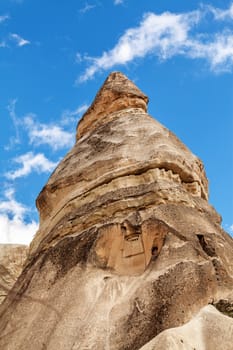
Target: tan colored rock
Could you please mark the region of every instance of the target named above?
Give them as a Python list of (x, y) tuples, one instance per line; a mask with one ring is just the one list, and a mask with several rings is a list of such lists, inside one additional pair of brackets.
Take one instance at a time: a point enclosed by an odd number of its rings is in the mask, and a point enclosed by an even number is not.
[(118, 72), (114, 72), (106, 80), (102, 87), (96, 96), (92, 104), (87, 111), (83, 116), (79, 123), (77, 130), (77, 139), (83, 136), (88, 131), (93, 130), (98, 127), (103, 123), (106, 116), (109, 118), (110, 114), (132, 107), (141, 109), (145, 112), (147, 112), (148, 97), (143, 94), (135, 85), (122, 74)]
[(7, 294), (14, 284), (16, 280), (22, 271), (24, 263), (26, 259), (28, 247), (24, 245), (8, 244), (0, 244), (0, 304), (4, 300)]
[(37, 204), (40, 214), (40, 227), (30, 247), (29, 258), (22, 274), (0, 309), (0, 348), (4, 350), (24, 349), (75, 350), (138, 350), (166, 329), (180, 326), (189, 321), (198, 311), (209, 303), (219, 303), (219, 299), (228, 301), (228, 295), (233, 286), (233, 240), (221, 228), (221, 218), (208, 203), (208, 183), (202, 162), (167, 129), (147, 114), (145, 104), (148, 98), (120, 73), (111, 73), (92, 105), (78, 125), (76, 144), (60, 163), (37, 198)]
[(144, 272), (151, 261), (152, 258), (156, 258), (160, 252), (163, 245), (166, 234), (169, 232), (169, 229), (164, 223), (153, 218), (148, 219), (142, 222), (139, 216), (133, 215), (121, 224), (112, 224), (106, 225), (99, 229), (99, 239), (96, 244), (95, 249), (95, 264), (103, 268), (111, 268), (119, 274), (126, 275), (136, 275)]
[(194, 350), (192, 349), (201, 350), (232, 350), (233, 328), (233, 319), (220, 313), (213, 306), (209, 305), (200, 310), (200, 312), (191, 320), (186, 324), (180, 327), (169, 329), (161, 333), (147, 344), (140, 349), (141, 350)]

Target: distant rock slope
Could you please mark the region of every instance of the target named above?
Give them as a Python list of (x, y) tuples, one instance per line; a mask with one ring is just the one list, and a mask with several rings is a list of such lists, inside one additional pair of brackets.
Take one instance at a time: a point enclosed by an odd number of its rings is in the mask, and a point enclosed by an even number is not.
[(22, 270), (24, 262), (25, 262), (28, 248), (24, 245), (6, 244), (0, 244), (0, 304), (4, 300), (7, 294), (12, 287)]
[[(202, 162), (171, 132), (147, 114), (147, 97), (121, 73), (115, 72), (108, 77), (93, 103), (78, 124), (76, 144), (60, 163), (37, 198), (37, 206), (40, 213), (40, 227), (31, 245), (27, 263), (15, 286), (2, 305), (0, 311), (0, 348), (10, 350), (16, 349), (83, 350), (138, 350), (162, 336), (164, 330), (184, 325), (204, 307), (209, 304), (221, 305), (221, 299), (227, 306), (233, 285), (233, 239), (221, 229), (221, 218), (208, 201), (208, 183)], [(230, 317), (220, 315), (228, 325), (229, 336), (233, 336)], [(179, 349), (190, 349), (189, 345), (181, 343)], [(209, 318), (213, 308), (206, 308)]]

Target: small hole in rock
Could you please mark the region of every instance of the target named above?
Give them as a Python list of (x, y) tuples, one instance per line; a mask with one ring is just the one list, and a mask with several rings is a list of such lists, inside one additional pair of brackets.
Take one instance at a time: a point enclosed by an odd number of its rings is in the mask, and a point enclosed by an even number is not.
[(123, 224), (121, 227), (121, 229), (123, 232), (124, 233), (128, 230), (126, 228)]
[(151, 252), (151, 253), (153, 256), (157, 256), (158, 252), (158, 248), (159, 247), (156, 246), (152, 247)]
[(104, 279), (105, 281), (111, 278), (110, 276), (105, 276)]

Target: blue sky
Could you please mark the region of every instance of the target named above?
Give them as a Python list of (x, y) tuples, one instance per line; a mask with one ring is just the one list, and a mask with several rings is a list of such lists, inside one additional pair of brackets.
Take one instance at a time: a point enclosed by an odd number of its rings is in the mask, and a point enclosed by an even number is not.
[(216, 0), (207, 2), (162, 0), (68, 0), (0, 0), (0, 118), (1, 122), (0, 143), (0, 243), (29, 243), (38, 226), (38, 216), (35, 206), (35, 199), (58, 162), (73, 145), (76, 125), (79, 119), (93, 100), (94, 96), (106, 77), (111, 71), (120, 70), (136, 83), (150, 98), (149, 113), (172, 131), (204, 162), (210, 188), (210, 202), (223, 217), (223, 228), (232, 234), (233, 230), (233, 28), (233, 2)]

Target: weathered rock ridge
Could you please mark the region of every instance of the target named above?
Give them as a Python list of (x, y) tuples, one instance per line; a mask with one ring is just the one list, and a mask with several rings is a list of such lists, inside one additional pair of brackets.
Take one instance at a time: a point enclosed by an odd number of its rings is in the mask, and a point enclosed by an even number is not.
[[(76, 144), (60, 163), (37, 198), (37, 206), (40, 213), (40, 227), (31, 245), (27, 263), (17, 282), (2, 305), (0, 311), (0, 348), (10, 350), (16, 349), (83, 350), (136, 350), (155, 342), (158, 335), (166, 329), (182, 326), (208, 304), (232, 305), (230, 295), (233, 285), (233, 240), (221, 228), (221, 218), (208, 201), (208, 183), (202, 162), (171, 132), (147, 114), (147, 97), (121, 73), (112, 73), (105, 82), (91, 106), (80, 121), (77, 130)], [(233, 320), (225, 315), (223, 325), (229, 318), (229, 326)], [(230, 350), (226, 341), (224, 350)], [(178, 349), (191, 349), (182, 345)]]

